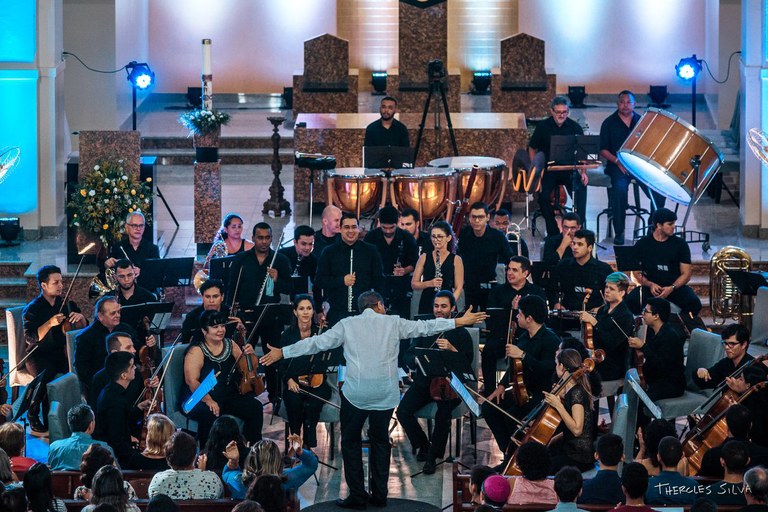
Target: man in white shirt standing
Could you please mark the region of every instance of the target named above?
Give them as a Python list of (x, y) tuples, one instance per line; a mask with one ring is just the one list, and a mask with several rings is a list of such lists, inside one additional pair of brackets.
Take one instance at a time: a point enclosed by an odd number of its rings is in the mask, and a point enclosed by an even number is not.
[[(263, 364), (272, 365), (284, 357), (289, 358), (316, 353), (342, 346), (347, 365), (347, 374), (341, 397), (341, 430), (345, 480), (349, 489), (349, 496), (336, 502), (342, 508), (364, 510), (368, 503), (378, 507), (386, 506), (387, 488), (391, 449), (388, 433), (388, 427), (395, 407), (399, 402), (398, 373), (397, 358), (401, 339), (432, 335), (455, 328), (469, 326), (484, 320), (487, 315), (483, 312), (473, 313), (470, 307), (464, 315), (455, 319), (438, 319), (426, 321), (411, 321), (387, 315), (382, 296), (378, 292), (369, 291), (361, 294), (358, 299), (359, 315), (343, 319), (323, 334), (310, 337), (282, 349), (270, 347), (270, 352), (260, 359)], [(369, 422), (369, 448), (370, 496), (365, 491), (362, 455), (362, 428), (367, 418)]]

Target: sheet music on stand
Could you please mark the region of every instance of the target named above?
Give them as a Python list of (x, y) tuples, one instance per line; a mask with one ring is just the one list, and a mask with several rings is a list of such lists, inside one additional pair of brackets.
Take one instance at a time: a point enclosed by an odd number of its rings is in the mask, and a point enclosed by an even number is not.
[(455, 373), (451, 372), (451, 378), (449, 382), (451, 387), (457, 394), (462, 401), (466, 404), (469, 409), (476, 417), (480, 417), (481, 413), (480, 405), (477, 402), (470, 394), (463, 383)]
[(123, 306), (121, 310), (137, 308), (141, 310), (141, 317), (150, 317), (150, 331), (160, 332), (166, 330), (168, 324), (171, 318), (174, 302), (148, 302), (139, 304)]
[(628, 372), (626, 380), (630, 385), (633, 390), (655, 418), (658, 419), (662, 419), (662, 414), (661, 410), (650, 398), (637, 380), (636, 377), (636, 373)]
[(194, 257), (186, 257), (182, 258), (154, 258), (145, 260), (141, 270), (142, 286), (151, 290), (169, 287), (185, 287), (190, 285), (192, 278), (194, 261)]

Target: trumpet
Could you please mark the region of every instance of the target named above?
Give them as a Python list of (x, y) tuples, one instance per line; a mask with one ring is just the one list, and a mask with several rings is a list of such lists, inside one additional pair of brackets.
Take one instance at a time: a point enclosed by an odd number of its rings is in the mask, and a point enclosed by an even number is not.
[(521, 228), (519, 224), (514, 223), (510, 223), (507, 228), (506, 235), (507, 240), (510, 245), (515, 243), (516, 249), (516, 256), (521, 256)]

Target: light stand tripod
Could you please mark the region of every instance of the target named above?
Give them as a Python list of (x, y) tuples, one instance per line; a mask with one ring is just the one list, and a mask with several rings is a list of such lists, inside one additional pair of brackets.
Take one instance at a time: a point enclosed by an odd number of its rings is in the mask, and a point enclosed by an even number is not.
[(441, 142), (440, 138), (441, 124), (441, 102), (445, 115), (453, 150), (455, 156), (459, 155), (458, 149), (450, 115), (446, 94), (446, 87), (445, 80), (447, 76), (441, 61), (437, 60), (429, 61), (428, 68), (429, 90), (425, 103), (414, 149), (413, 162), (417, 161), (423, 135), (426, 120), (430, 105), (433, 95), (439, 95), (441, 100), (437, 102), (437, 106), (434, 113), (435, 145), (436, 151), (435, 158), (441, 157)]

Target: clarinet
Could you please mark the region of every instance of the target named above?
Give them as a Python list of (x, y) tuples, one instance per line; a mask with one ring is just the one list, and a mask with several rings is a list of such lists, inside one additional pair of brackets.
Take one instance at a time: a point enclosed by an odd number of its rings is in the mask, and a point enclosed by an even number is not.
[[(440, 255), (438, 251), (435, 251), (435, 279), (440, 278), (442, 278), (441, 266)], [(437, 286), (435, 286), (435, 292), (440, 291), (441, 287)]]
[[(350, 313), (352, 312), (353, 298), (353, 284), (348, 287), (348, 312)], [(349, 273), (353, 275), (353, 261), (354, 251), (350, 249), (350, 269)]]

